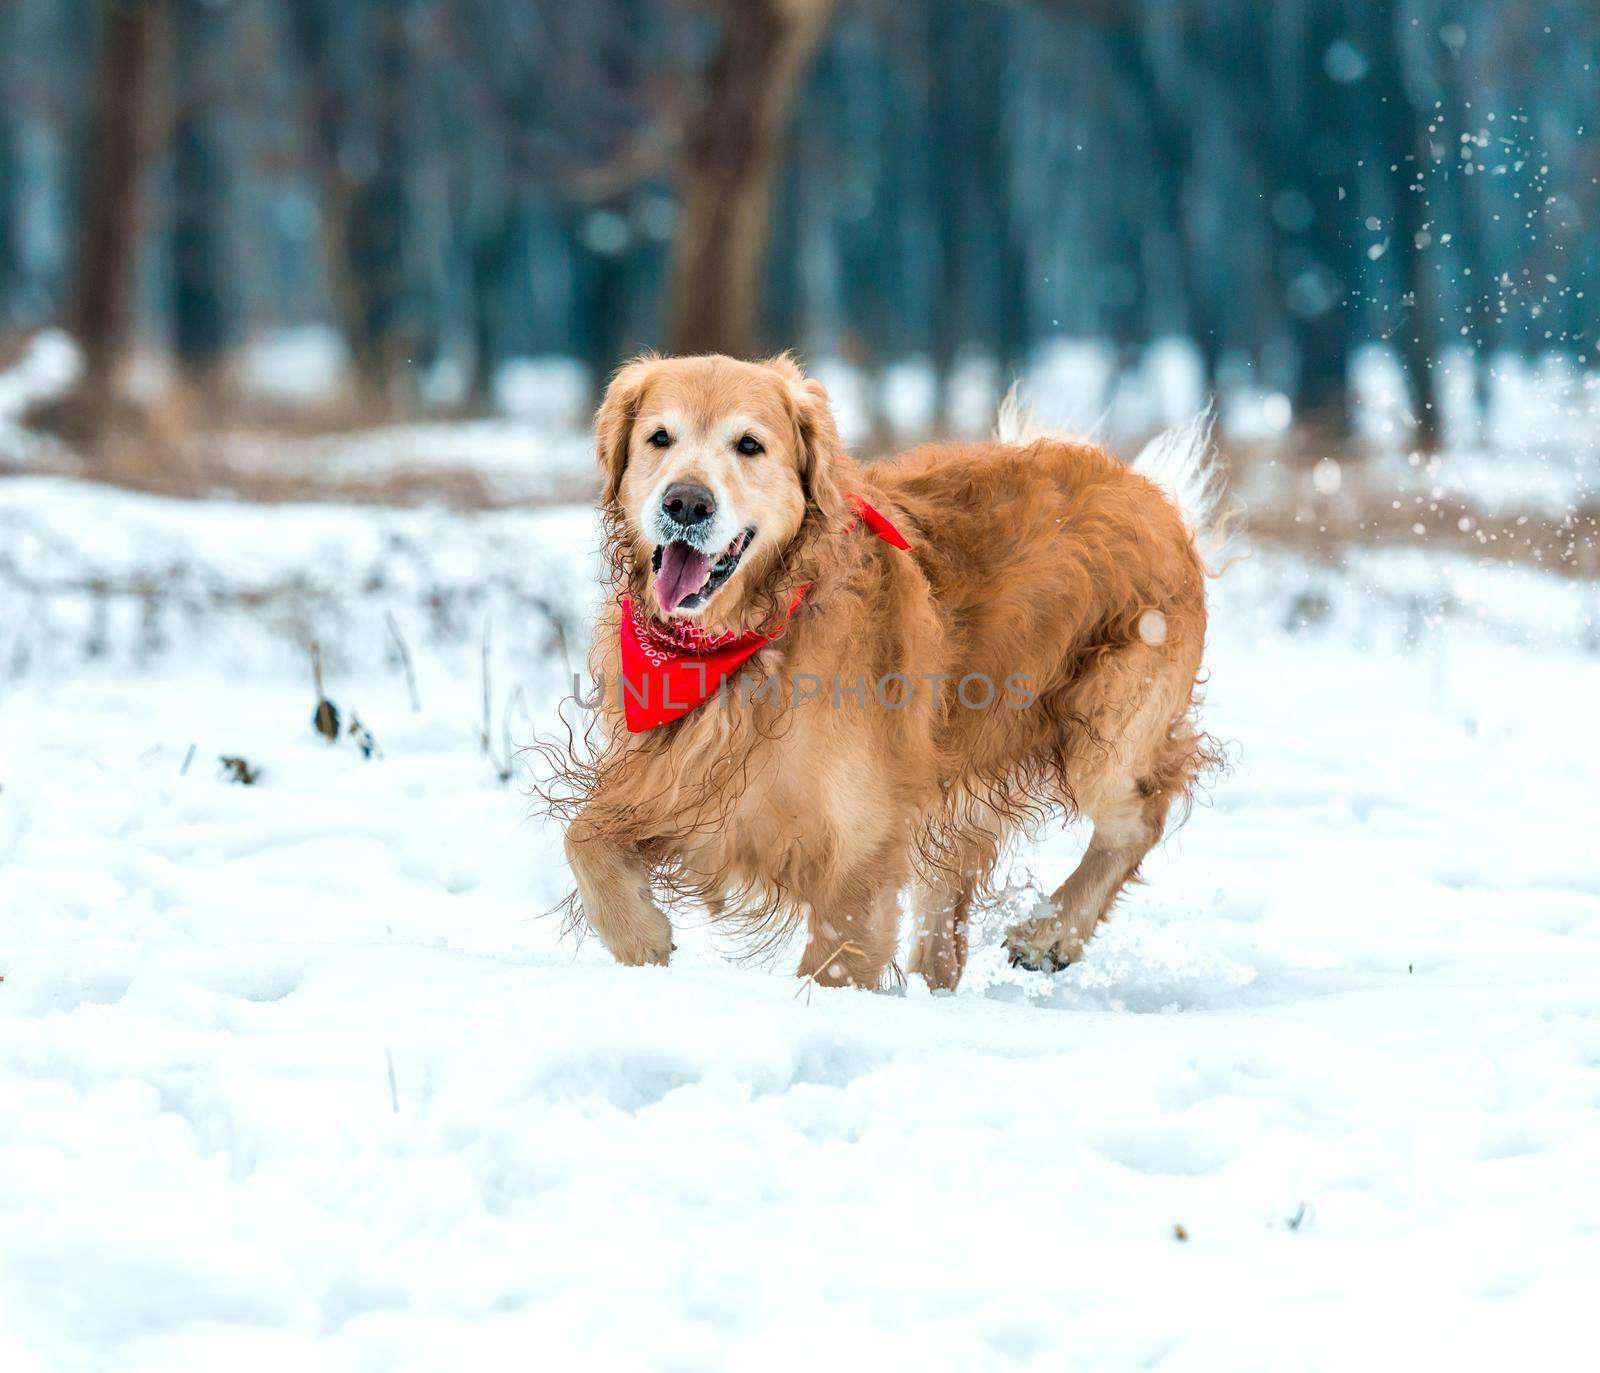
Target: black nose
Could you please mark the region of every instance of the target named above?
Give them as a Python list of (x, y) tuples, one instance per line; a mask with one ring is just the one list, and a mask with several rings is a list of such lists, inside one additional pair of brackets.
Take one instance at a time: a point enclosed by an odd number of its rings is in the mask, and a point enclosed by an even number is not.
[(711, 491), (700, 485), (680, 482), (671, 484), (663, 495), (662, 510), (669, 519), (686, 528), (697, 526), (711, 519), (716, 509), (715, 500)]

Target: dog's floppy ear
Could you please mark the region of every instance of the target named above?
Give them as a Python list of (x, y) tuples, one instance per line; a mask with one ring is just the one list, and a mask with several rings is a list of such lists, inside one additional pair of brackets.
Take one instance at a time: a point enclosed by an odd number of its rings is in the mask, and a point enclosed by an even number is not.
[(816, 509), (830, 525), (838, 525), (844, 518), (843, 496), (837, 485), (837, 460), (842, 454), (842, 447), (825, 388), (818, 380), (807, 378), (790, 353), (785, 353), (766, 361), (765, 365), (783, 377), (787, 383), (790, 405), (800, 442), (800, 477), (808, 504)]
[(655, 355), (647, 353), (624, 365), (612, 378), (596, 417), (595, 426), (597, 459), (603, 476), (602, 505), (611, 505), (617, 498), (627, 462), (629, 440), (648, 381), (657, 361)]

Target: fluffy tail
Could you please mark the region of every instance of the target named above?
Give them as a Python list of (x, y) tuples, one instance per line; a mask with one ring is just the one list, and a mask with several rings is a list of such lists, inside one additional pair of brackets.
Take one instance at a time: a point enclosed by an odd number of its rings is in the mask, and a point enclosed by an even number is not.
[(1237, 510), (1225, 503), (1226, 463), (1213, 442), (1214, 417), (1209, 407), (1182, 425), (1172, 428), (1153, 439), (1134, 460), (1131, 468), (1164, 489), (1181, 511), (1203, 562), (1216, 576), (1234, 559)]
[[(1162, 488), (1179, 508), (1205, 566), (1218, 576), (1236, 555), (1234, 534), (1238, 511), (1225, 504), (1226, 463), (1212, 441), (1214, 417), (1209, 407), (1184, 424), (1168, 430), (1151, 441), (1133, 461), (1130, 468)], [(1000, 442), (1025, 445), (1043, 438), (1080, 442), (1088, 440), (1042, 426), (1015, 384), (1002, 400), (997, 414), (996, 437)]]

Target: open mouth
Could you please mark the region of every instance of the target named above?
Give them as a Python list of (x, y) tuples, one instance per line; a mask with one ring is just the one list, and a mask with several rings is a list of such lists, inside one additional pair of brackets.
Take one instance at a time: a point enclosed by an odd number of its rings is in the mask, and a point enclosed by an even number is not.
[(657, 599), (667, 614), (699, 610), (736, 569), (755, 534), (752, 526), (741, 532), (715, 557), (681, 540), (674, 540), (656, 548), (652, 561)]

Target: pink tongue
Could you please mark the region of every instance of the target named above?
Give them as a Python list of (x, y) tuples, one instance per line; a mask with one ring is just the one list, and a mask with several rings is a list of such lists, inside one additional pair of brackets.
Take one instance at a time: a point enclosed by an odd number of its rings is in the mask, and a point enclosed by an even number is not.
[(657, 597), (666, 613), (673, 613), (683, 601), (703, 588), (708, 579), (712, 560), (709, 556), (682, 542), (674, 541), (665, 545), (655, 583)]

